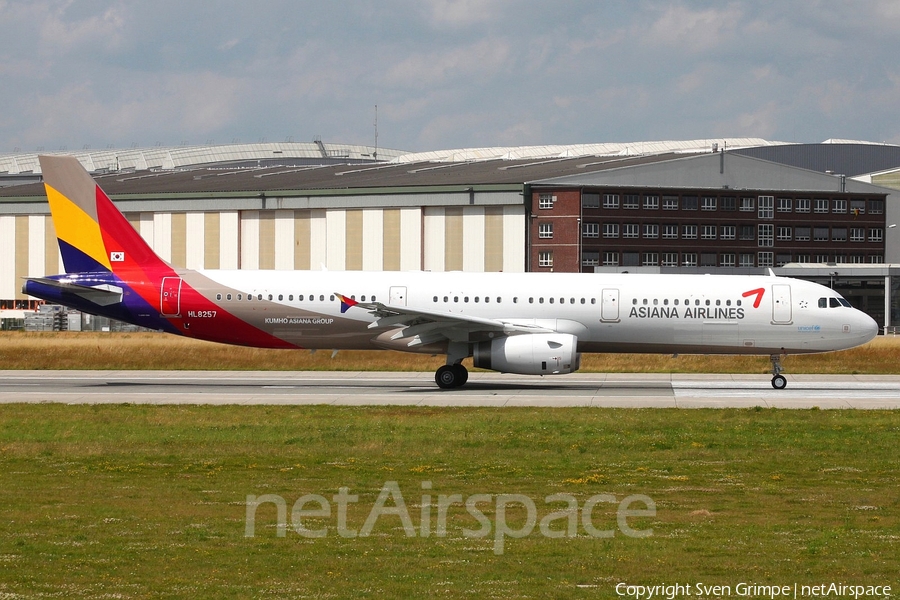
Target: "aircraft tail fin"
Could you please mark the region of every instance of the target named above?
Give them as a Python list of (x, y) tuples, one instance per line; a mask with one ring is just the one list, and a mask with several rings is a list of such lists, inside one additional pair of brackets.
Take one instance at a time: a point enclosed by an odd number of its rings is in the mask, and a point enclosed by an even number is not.
[(74, 156), (39, 156), (44, 182), (64, 266), (67, 273), (104, 272), (118, 272), (135, 268), (146, 271), (158, 267), (169, 267), (153, 251)]

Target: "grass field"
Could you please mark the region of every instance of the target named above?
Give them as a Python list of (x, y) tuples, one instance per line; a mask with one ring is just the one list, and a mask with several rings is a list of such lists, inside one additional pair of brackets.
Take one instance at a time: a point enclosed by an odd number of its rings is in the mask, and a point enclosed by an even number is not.
[[(110, 369), (219, 370), (273, 370), (432, 371), (444, 363), (444, 358), (387, 351), (341, 351), (332, 359), (330, 350), (318, 352), (256, 349), (223, 345), (156, 333), (124, 334), (96, 333), (37, 333), (3, 332), (0, 336), (0, 364), (5, 369)], [(584, 354), (581, 371), (590, 372), (749, 373), (768, 373), (771, 367), (768, 357), (670, 355)], [(871, 343), (856, 349), (828, 354), (790, 356), (783, 362), (787, 373), (884, 374), (900, 373), (900, 337), (879, 337)]]
[[(0, 410), (0, 598), (394, 598), (417, 597), (528, 598), (616, 598), (615, 584), (822, 584), (900, 585), (900, 497), (897, 486), (900, 411), (738, 410), (496, 409), (5, 405)], [(564, 506), (543, 501), (550, 494), (571, 494), (580, 506), (596, 494), (648, 496), (656, 505), (656, 516), (630, 517), (628, 526), (653, 532), (648, 538), (628, 537), (617, 525), (615, 505), (602, 500), (590, 515), (595, 528), (614, 531), (612, 538), (591, 537), (578, 519), (576, 537), (550, 538), (536, 529), (523, 538), (506, 537), (502, 553), (495, 553), (497, 494), (518, 494), (536, 502), (538, 520)], [(323, 538), (306, 538), (291, 528), (291, 505), (304, 494), (319, 494), (330, 502), (343, 485), (360, 498), (349, 506), (345, 528), (360, 531), (385, 482), (396, 481), (416, 528), (421, 524), (422, 494), (431, 494), (430, 536), (406, 536), (399, 515), (381, 515), (368, 537), (341, 537), (336, 515), (303, 520), (310, 529), (325, 529)], [(477, 495), (493, 495), (480, 507), (493, 528), (486, 538), (465, 537), (462, 529), (478, 529), (480, 523), (458, 503), (448, 509), (446, 535), (435, 533), (437, 495)], [(256, 513), (255, 536), (246, 538), (246, 496), (279, 495), (286, 501), (288, 528), (279, 538), (275, 504), (262, 505)], [(512, 531), (524, 527), (525, 506), (512, 503), (504, 517)], [(568, 519), (562, 518), (548, 529), (567, 535)]]

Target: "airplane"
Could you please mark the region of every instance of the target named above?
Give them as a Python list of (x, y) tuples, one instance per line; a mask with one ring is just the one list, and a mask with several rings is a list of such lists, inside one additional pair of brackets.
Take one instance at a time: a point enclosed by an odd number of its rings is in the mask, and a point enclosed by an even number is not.
[(465, 385), (469, 374), (462, 361), (472, 356), (474, 367), (507, 373), (544, 375), (572, 373), (579, 368), (581, 352), (770, 355), (774, 389), (786, 388), (781, 361), (785, 355), (845, 350), (871, 341), (879, 331), (876, 322), (830, 288), (802, 280), (763, 275), (295, 271), (183, 269), (161, 259), (130, 224), (74, 156), (40, 156), (40, 164), (66, 274), (26, 278), (22, 292), (36, 298), (155, 330), (226, 344), (285, 349), (383, 349), (446, 355), (446, 364), (435, 371), (435, 383), (444, 390)]

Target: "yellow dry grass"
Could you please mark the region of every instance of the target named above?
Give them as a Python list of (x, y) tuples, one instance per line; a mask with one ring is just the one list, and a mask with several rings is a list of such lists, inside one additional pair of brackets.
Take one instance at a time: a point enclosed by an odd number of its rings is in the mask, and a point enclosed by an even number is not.
[[(329, 350), (317, 352), (261, 349), (223, 345), (156, 333), (38, 333), (2, 332), (0, 336), (0, 369), (204, 370), (261, 370), (432, 371), (444, 363), (444, 357), (401, 353), (388, 351), (341, 351), (333, 359)], [(767, 373), (770, 369), (768, 357), (686, 355), (680, 356), (644, 354), (585, 354), (581, 371), (594, 372), (730, 373)], [(783, 364), (789, 373), (888, 374), (900, 373), (897, 358), (900, 353), (900, 338), (880, 337), (865, 346), (843, 352), (788, 357)]]

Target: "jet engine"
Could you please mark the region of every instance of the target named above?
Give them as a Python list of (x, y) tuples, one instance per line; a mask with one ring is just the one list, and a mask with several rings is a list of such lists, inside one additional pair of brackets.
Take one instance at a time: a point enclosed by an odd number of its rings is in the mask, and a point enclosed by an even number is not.
[(580, 355), (577, 351), (577, 339), (575, 335), (559, 333), (538, 333), (506, 336), (487, 341), (476, 343), (473, 348), (474, 366), (480, 368), (502, 372), (531, 375), (564, 374), (576, 371), (580, 365)]

